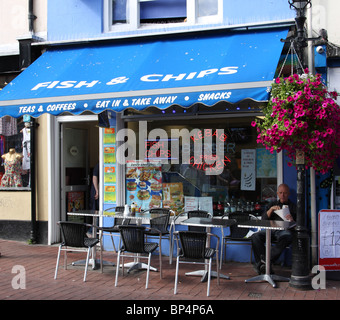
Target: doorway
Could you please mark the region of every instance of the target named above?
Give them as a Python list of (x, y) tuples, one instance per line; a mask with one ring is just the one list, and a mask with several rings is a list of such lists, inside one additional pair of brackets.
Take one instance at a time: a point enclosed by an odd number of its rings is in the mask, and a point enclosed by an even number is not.
[(82, 116), (61, 116), (55, 118), (54, 129), (54, 138), (52, 152), (54, 156), (52, 168), (54, 168), (51, 179), (54, 191), (52, 196), (51, 237), (51, 243), (60, 242), (60, 233), (59, 228), (55, 227), (57, 221), (62, 220), (71, 220), (67, 216), (67, 212), (79, 209), (89, 209), (89, 199), (93, 168), (99, 161), (100, 140), (99, 135), (98, 119), (97, 115), (86, 115)]

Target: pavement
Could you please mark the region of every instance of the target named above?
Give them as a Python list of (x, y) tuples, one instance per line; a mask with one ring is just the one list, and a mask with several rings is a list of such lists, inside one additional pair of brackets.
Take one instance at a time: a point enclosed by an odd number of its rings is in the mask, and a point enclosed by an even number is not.
[[(179, 305), (184, 304), (192, 308), (198, 304), (202, 307), (196, 314), (208, 313), (207, 307), (223, 309), (230, 301), (236, 302), (255, 301), (321, 301), (340, 300), (340, 281), (334, 280), (326, 280), (326, 289), (319, 288), (310, 290), (303, 290), (292, 288), (288, 282), (278, 282), (276, 289), (266, 282), (245, 283), (245, 280), (256, 275), (250, 263), (229, 262), (223, 263), (221, 273), (229, 276), (231, 280), (221, 279), (219, 286), (216, 279), (212, 279), (209, 298), (206, 294), (208, 284), (200, 281), (200, 277), (185, 276), (185, 272), (201, 269), (198, 265), (181, 264), (179, 273), (178, 294), (174, 295), (175, 260), (170, 266), (168, 257), (163, 256), (162, 263), (163, 276), (161, 280), (159, 272), (150, 272), (149, 288), (145, 290), (146, 271), (135, 271), (119, 276), (118, 287), (114, 286), (116, 267), (112, 266), (105, 266), (103, 272), (89, 268), (86, 282), (83, 282), (84, 266), (72, 266), (71, 262), (85, 258), (85, 253), (74, 252), (68, 253), (68, 266), (66, 271), (63, 266), (63, 254), (61, 257), (58, 278), (54, 280), (54, 275), (58, 249), (57, 245), (31, 245), (27, 243), (0, 239), (0, 305), (7, 301), (74, 301), (115, 301), (114, 306), (121, 306), (122, 314), (132, 313), (138, 315), (137, 306), (145, 306), (149, 304), (166, 306), (166, 312), (179, 312)], [(274, 266), (275, 274), (289, 277), (291, 272), (290, 267)], [(104, 252), (104, 260), (116, 262), (116, 254), (112, 252)], [(158, 257), (153, 255), (152, 266), (158, 267)], [(191, 309), (191, 315), (196, 313)], [(148, 309), (139, 310), (143, 312)]]

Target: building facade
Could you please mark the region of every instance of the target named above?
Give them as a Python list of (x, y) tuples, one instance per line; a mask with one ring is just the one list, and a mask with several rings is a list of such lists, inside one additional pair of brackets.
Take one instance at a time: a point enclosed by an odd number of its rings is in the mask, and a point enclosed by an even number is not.
[[(161, 205), (170, 207), (178, 213), (201, 203), (216, 215), (233, 210), (256, 211), (255, 207), (275, 197), (277, 185), (284, 182), (290, 186), (292, 199), (296, 198), (296, 173), (294, 168), (288, 167), (285, 154), (271, 155), (256, 143), (256, 131), (250, 124), (257, 117), (261, 116), (261, 105), (268, 100), (267, 84), (256, 94), (251, 91), (249, 84), (260, 80), (252, 77), (253, 66), (257, 64), (263, 77), (272, 80), (277, 73), (279, 62), (286, 53), (286, 48), (280, 40), (293, 31), (295, 13), (285, 0), (274, 1), (245, 1), (241, 9), (231, 0), (191, 1), (136, 1), (88, 0), (54, 1), (34, 1), (34, 27), (27, 46), (33, 61), (42, 54), (22, 76), (26, 83), (32, 79), (31, 92), (38, 92), (32, 99), (40, 99), (39, 90), (52, 91), (57, 95), (76, 96), (76, 88), (89, 89), (79, 98), (64, 99), (67, 104), (47, 99), (45, 112), (38, 114), (39, 104), (34, 108), (25, 101), (16, 109), (20, 135), (25, 123), (24, 114), (36, 119), (35, 164), (36, 206), (29, 210), (27, 203), (32, 203), (32, 191), (29, 184), (13, 189), (4, 188), (0, 191), (3, 199), (1, 219), (2, 233), (7, 238), (19, 238), (31, 232), (33, 222), (38, 242), (53, 244), (61, 239), (56, 222), (67, 218), (67, 211), (90, 206), (91, 171), (99, 162), (101, 187), (99, 206), (103, 209), (135, 201), (143, 209)], [(328, 20), (321, 17), (322, 12), (331, 13), (329, 6), (336, 6), (335, 1), (327, 1), (327, 9), (321, 1), (314, 4), (309, 17), (315, 34), (320, 31), (314, 28), (329, 29), (329, 39), (334, 45), (338, 42), (336, 30)], [(106, 81), (113, 87), (120, 81), (130, 79), (131, 86), (123, 90), (123, 95), (98, 92), (94, 104), (91, 90), (101, 82), (108, 66), (114, 75)], [(332, 206), (332, 201), (324, 203), (322, 195), (331, 195), (331, 190), (318, 188), (326, 177), (317, 177), (316, 210)], [(240, 74), (247, 65), (251, 66), (246, 77), (227, 85), (228, 80), (217, 80), (223, 76)], [(222, 159), (207, 157), (208, 152), (203, 149), (210, 134), (212, 138), (212, 156), (221, 151)], [(24, 38), (27, 29), (14, 34), (2, 48), (18, 46), (14, 38)], [(45, 69), (53, 69), (55, 77), (34, 79), (34, 75)], [(330, 75), (329, 81), (334, 83), (336, 71), (328, 69), (331, 57), (326, 57), (325, 74)], [(189, 133), (189, 144), (184, 144), (183, 136), (174, 136), (175, 132)], [(136, 144), (125, 144), (123, 153), (117, 153), (127, 136)], [(85, 69), (95, 77), (90, 78), (75, 77)], [(237, 251), (229, 253), (228, 259), (243, 260)], [(188, 163), (183, 160), (186, 145), (190, 155)], [(19, 223), (24, 229), (19, 236), (14, 230)], [(16, 76), (23, 68), (11, 68), (12, 75)], [(66, 74), (57, 72), (65, 66), (70, 67)], [(194, 99), (191, 94), (192, 85), (198, 93)], [(87, 109), (74, 107), (80, 101)], [(147, 160), (153, 160), (158, 163), (146, 164)], [(318, 46), (312, 45), (313, 55)], [(0, 64), (6, 65), (4, 57)], [(245, 181), (246, 174), (252, 177)], [(195, 159), (194, 150), (199, 151)], [(175, 149), (182, 151), (175, 155)]]

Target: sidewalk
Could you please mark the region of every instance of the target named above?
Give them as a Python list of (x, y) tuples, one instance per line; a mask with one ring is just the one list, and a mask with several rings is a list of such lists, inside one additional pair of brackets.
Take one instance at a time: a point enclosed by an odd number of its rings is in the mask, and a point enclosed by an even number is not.
[[(84, 267), (78, 266), (70, 266), (67, 270), (63, 270), (63, 254), (61, 258), (57, 281), (54, 277), (58, 246), (36, 245), (31, 245), (21, 242), (0, 240), (0, 300), (125, 300), (129, 302), (136, 301), (175, 301), (184, 300), (189, 301), (205, 300), (205, 304), (216, 301), (233, 300), (250, 300), (254, 301), (263, 300), (340, 300), (340, 281), (327, 280), (325, 289), (302, 291), (291, 288), (288, 282), (279, 282), (277, 288), (273, 288), (267, 282), (245, 283), (245, 279), (255, 276), (251, 264), (247, 263), (228, 262), (223, 265), (221, 272), (229, 276), (230, 280), (221, 279), (218, 287), (216, 279), (211, 280), (210, 297), (206, 296), (207, 283), (200, 283), (200, 278), (184, 276), (185, 272), (201, 268), (194, 265), (181, 265), (179, 274), (178, 295), (173, 295), (175, 270), (175, 261), (170, 266), (167, 257), (163, 257), (163, 279), (160, 279), (158, 272), (150, 272), (149, 289), (145, 289), (146, 271), (139, 271), (119, 276), (118, 287), (114, 287), (115, 267), (106, 266), (103, 273), (98, 270), (89, 269), (86, 283), (83, 282)], [(274, 267), (274, 273), (289, 277), (291, 269), (283, 267)], [(85, 257), (85, 253), (68, 253), (68, 263)], [(104, 252), (105, 260), (116, 262), (116, 255), (112, 252)], [(151, 260), (153, 266), (158, 267), (158, 257)]]

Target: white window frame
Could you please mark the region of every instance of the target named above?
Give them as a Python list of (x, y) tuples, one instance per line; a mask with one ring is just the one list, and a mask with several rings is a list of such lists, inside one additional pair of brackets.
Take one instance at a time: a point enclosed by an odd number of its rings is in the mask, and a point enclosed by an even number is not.
[[(140, 24), (140, 7), (139, 2), (153, 1), (155, 0), (129, 0), (129, 10), (127, 14), (127, 19), (129, 22), (125, 24), (113, 25), (111, 24), (112, 18), (112, 0), (104, 0), (104, 13), (103, 11), (104, 19), (104, 32), (107, 33), (111, 32), (128, 31), (135, 31), (142, 28), (145, 29), (159, 29), (159, 26), (156, 25)], [(187, 21), (182, 23), (170, 23), (162, 26), (162, 28), (170, 29), (175, 27), (192, 25), (211, 24), (219, 24), (223, 22), (223, 0), (218, 0), (218, 14), (216, 15), (202, 17), (198, 17), (198, 0), (187, 0)]]

